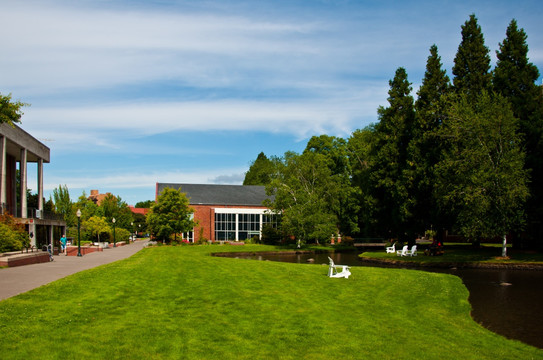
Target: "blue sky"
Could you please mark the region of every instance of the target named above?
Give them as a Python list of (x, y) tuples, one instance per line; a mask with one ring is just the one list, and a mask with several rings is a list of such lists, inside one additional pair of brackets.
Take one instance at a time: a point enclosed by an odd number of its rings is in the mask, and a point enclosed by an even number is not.
[[(210, 1), (170, 0), (144, 1), (99, 0), (85, 1), (39, 0), (0, 0), (0, 92), (32, 105), (24, 109), (21, 127), (51, 148), (51, 163), (45, 165), (44, 185), (47, 197), (60, 184), (67, 185), (73, 200), (92, 189), (114, 193), (129, 204), (154, 198), (155, 182), (241, 184), (251, 161), (262, 151), (267, 155), (282, 155), (286, 150), (301, 152), (310, 136), (324, 134), (347, 137), (355, 130), (377, 121), (377, 107), (386, 104), (388, 83), (399, 66), (406, 68), (415, 93), (423, 76), (430, 46), (436, 44), (449, 77), (461, 36), (461, 27), (472, 13), (476, 13), (494, 64), (498, 43), (503, 41), (508, 24), (514, 17), (528, 35), (529, 59), (543, 72), (543, 1), (332, 1)], [(36, 190), (35, 165), (29, 165), (29, 187)]]

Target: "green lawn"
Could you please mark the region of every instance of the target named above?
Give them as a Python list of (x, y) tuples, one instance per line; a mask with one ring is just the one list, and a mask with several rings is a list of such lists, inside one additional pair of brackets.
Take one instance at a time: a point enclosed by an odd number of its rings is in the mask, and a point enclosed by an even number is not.
[(270, 250), (270, 247), (246, 245), (242, 247), (226, 246), (187, 246), (147, 248), (128, 259), (77, 274), (24, 294), (0, 302), (0, 358), (6, 359), (281, 359), (543, 359), (543, 350), (501, 337), (480, 326), (469, 317), (468, 292), (458, 277), (412, 270), (353, 267), (350, 279), (331, 279), (326, 276), (327, 267), (321, 265), (297, 264), (212, 257), (207, 255), (212, 251), (247, 251)]
[(466, 244), (462, 245), (458, 244), (451, 245), (445, 244), (444, 248), (445, 252), (443, 256), (424, 256), (424, 250), (428, 245), (418, 245), (417, 257), (399, 257), (394, 253), (387, 253), (383, 250), (374, 251), (361, 253), (361, 258), (370, 258), (384, 260), (412, 262), (429, 265), (436, 263), (471, 263), (475, 262), (482, 263), (507, 264), (543, 264), (543, 253), (520, 251), (513, 249), (508, 249), (507, 253), (509, 258), (505, 259), (501, 258), (501, 247), (497, 246), (487, 245), (475, 250), (470, 244)]

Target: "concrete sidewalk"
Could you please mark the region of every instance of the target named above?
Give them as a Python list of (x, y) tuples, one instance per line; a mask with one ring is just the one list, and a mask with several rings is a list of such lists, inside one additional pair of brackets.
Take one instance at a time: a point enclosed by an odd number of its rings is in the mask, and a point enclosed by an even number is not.
[(54, 261), (50, 262), (0, 269), (0, 300), (8, 298), (60, 279), (69, 275), (101, 265), (106, 264), (129, 257), (141, 250), (148, 242), (148, 240), (139, 240), (129, 245), (106, 249), (101, 252), (96, 252), (87, 254), (81, 257), (73, 256), (58, 255), (54, 256)]

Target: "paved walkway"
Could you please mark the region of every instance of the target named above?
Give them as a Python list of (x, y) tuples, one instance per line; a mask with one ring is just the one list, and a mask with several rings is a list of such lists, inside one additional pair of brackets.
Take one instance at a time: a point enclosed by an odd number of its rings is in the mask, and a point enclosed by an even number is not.
[(0, 269), (0, 300), (2, 300), (28, 291), (78, 272), (106, 264), (129, 257), (143, 248), (148, 241), (146, 240), (139, 240), (129, 245), (106, 249), (101, 252), (95, 252), (87, 254), (81, 257), (60, 255), (54, 256), (54, 261), (50, 262), (7, 268)]

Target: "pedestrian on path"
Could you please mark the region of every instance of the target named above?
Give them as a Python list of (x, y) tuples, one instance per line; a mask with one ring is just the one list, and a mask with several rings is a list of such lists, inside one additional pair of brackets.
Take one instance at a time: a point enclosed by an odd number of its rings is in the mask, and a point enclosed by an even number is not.
[[(62, 248), (61, 252), (64, 253), (66, 251), (66, 247), (67, 239), (65, 235), (66, 234), (63, 234), (60, 240), (61, 244), (61, 250)], [(67, 256), (67, 251), (66, 254)]]

